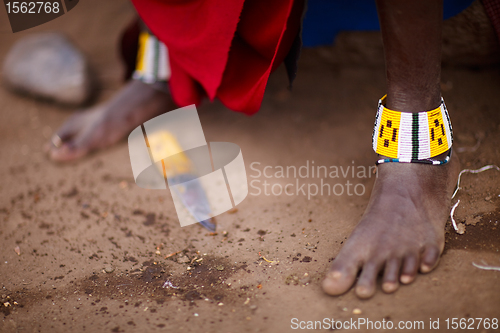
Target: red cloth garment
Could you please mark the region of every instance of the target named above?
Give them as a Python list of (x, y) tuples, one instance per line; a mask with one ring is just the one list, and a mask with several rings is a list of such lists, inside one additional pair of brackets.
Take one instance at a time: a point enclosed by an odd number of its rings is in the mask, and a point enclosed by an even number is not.
[(500, 1), (496, 0), (482, 0), (482, 3), (489, 18), (496, 32), (498, 39), (500, 43)]
[(170, 88), (174, 101), (180, 106), (199, 103), (205, 95), (211, 100), (218, 98), (230, 109), (252, 115), (259, 110), (270, 73), (282, 62), (291, 46), (300, 28), (300, 20), (303, 8), (303, 1), (283, 0), (163, 0), (131, 0), (140, 16), (148, 27), (168, 48), (171, 69)]

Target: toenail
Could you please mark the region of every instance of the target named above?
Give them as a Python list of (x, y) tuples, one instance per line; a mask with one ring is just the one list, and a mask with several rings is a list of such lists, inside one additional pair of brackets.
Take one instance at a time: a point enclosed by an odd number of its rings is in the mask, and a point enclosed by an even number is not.
[(371, 296), (371, 292), (370, 291), (367, 287), (363, 286), (357, 286), (356, 289), (356, 293), (358, 296), (359, 297), (363, 298), (367, 298)]
[(423, 264), (420, 269), (422, 273), (427, 273), (431, 271), (432, 269), (432, 267), (427, 265)]
[(404, 284), (408, 284), (412, 282), (413, 278), (411, 276), (407, 275), (403, 275), (400, 277), (400, 281)]
[(52, 137), (51, 141), (54, 146), (54, 147), (59, 148), (62, 146), (62, 139), (56, 134), (55, 133)]
[(382, 286), (383, 291), (389, 293), (394, 292), (397, 288), (397, 284), (393, 282), (384, 282)]
[(337, 280), (341, 278), (342, 277), (342, 273), (338, 271), (332, 271), (334, 272), (330, 272), (329, 277), (331, 277), (333, 279)]

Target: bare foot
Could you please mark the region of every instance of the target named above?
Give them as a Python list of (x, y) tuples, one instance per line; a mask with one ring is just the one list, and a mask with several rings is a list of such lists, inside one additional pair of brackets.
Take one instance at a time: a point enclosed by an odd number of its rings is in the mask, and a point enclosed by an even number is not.
[(62, 162), (74, 160), (82, 157), (92, 151), (109, 147), (125, 137), (135, 128), (139, 125), (155, 116), (175, 108), (170, 95), (140, 81), (132, 80), (124, 87), (108, 102), (85, 111), (77, 112), (68, 119), (55, 134), (50, 142), (45, 148), (51, 159)]
[(360, 269), (361, 273), (356, 283), (355, 292), (359, 298), (368, 298), (373, 296), (376, 290), (377, 277), (383, 270), (382, 287), (384, 292), (391, 293), (397, 290), (400, 282), (407, 285), (416, 278), (417, 272), (428, 273), (436, 266), (444, 247), (444, 228), (449, 212), (451, 195), (456, 183), (460, 167), (459, 159), (454, 153), (449, 163), (440, 166), (404, 163), (388, 163), (379, 165), (379, 174), (374, 186), (368, 206), (359, 223), (334, 261), (323, 282), (323, 290), (329, 295), (338, 295), (347, 292), (355, 282)]

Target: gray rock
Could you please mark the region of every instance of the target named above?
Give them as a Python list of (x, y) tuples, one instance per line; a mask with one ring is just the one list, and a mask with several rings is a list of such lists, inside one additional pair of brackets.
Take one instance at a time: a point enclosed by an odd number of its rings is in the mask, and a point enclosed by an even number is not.
[(90, 74), (88, 62), (83, 54), (63, 35), (59, 33), (37, 33), (21, 39), (14, 45), (5, 58), (2, 71), (4, 83), (14, 91), (31, 95), (35, 97), (51, 100), (59, 103), (76, 106), (82, 104), (89, 99), (93, 88), (93, 81)]

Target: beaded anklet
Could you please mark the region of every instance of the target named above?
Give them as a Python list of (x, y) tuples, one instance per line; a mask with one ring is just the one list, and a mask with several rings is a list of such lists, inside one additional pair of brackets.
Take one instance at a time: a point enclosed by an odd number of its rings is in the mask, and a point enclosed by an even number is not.
[[(441, 165), (446, 163), (450, 160), (452, 152), (451, 148), (453, 139), (452, 130), (450, 119), (443, 98), (439, 107), (433, 110), (414, 113), (407, 113), (388, 109), (384, 106), (385, 96), (379, 100), (378, 107), (372, 139), (372, 144), (374, 151), (380, 155), (387, 156), (387, 158), (379, 159), (376, 165), (389, 162), (406, 163), (419, 163), (437, 165)], [(448, 151), (445, 160), (436, 160), (432, 158), (440, 155)]]

